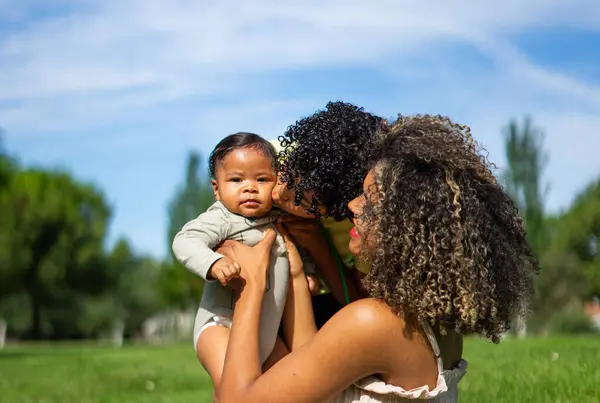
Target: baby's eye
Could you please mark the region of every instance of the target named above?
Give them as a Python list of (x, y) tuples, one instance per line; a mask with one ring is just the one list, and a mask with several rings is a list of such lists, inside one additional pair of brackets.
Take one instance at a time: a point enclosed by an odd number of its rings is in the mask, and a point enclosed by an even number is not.
[(237, 183), (241, 182), (241, 178), (231, 178), (230, 180), (231, 182), (235, 182)]
[(259, 177), (258, 182), (269, 182), (269, 178), (263, 177), (265, 178), (260, 178)]

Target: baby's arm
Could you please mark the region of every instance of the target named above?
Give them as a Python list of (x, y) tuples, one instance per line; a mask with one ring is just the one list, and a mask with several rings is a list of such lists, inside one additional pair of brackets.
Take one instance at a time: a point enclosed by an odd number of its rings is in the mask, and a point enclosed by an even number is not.
[(175, 256), (188, 270), (198, 275), (206, 281), (213, 281), (218, 280), (226, 284), (226, 280), (239, 274), (239, 264), (212, 250), (219, 244), (228, 237), (228, 221), (223, 212), (218, 209), (210, 209), (186, 224), (176, 235), (171, 246)]

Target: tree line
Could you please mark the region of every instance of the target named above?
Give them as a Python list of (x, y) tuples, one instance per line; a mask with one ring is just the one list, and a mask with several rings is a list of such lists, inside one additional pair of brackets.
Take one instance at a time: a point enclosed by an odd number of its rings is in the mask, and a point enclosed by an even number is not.
[[(94, 185), (78, 180), (69, 172), (60, 169), (24, 167), (3, 148), (0, 142), (0, 320), (8, 328), (8, 337), (23, 339), (80, 339), (108, 337), (116, 331), (127, 337), (140, 337), (144, 322), (155, 315), (194, 309), (202, 292), (202, 281), (190, 274), (170, 255), (162, 261), (150, 256), (136, 254), (129, 242), (124, 238), (118, 239), (111, 248), (107, 248), (107, 232), (113, 211), (103, 191)], [(209, 206), (214, 201), (199, 153), (190, 153), (185, 180), (177, 191), (168, 207), (170, 219), (169, 231), (165, 238), (169, 245), (177, 229)]]
[[(141, 337), (145, 323), (153, 316), (195, 311), (202, 292), (202, 280), (188, 272), (170, 254), (163, 260), (136, 253), (125, 238), (120, 238), (111, 248), (106, 247), (106, 236), (113, 210), (101, 188), (75, 178), (70, 172), (51, 168), (36, 168), (23, 166), (3, 148), (0, 141), (0, 321), (8, 325), (8, 337), (22, 339), (81, 339), (106, 337), (116, 332), (125, 337)], [(513, 119), (505, 127), (504, 136), (507, 165), (499, 177), (523, 215), (529, 239), (544, 272), (537, 278), (532, 315), (526, 321), (516, 318), (528, 332), (544, 334), (555, 331), (580, 332), (593, 331), (593, 325), (583, 312), (582, 303), (600, 295), (600, 180), (595, 180), (573, 199), (571, 206), (560, 213), (549, 214), (544, 206), (550, 186), (543, 182), (543, 172), (549, 160), (542, 131), (528, 117), (520, 123)], [(169, 250), (173, 237), (183, 224), (203, 211), (214, 201), (203, 158), (197, 152), (190, 152), (182, 181), (166, 208), (170, 223), (164, 238)]]

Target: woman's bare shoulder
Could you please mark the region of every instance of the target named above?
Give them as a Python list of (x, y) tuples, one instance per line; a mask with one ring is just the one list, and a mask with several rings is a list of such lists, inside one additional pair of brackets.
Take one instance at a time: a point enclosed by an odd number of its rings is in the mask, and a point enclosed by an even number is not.
[(347, 305), (337, 313), (356, 315), (358, 315), (361, 319), (364, 315), (364, 319), (393, 319), (403, 321), (401, 317), (393, 313), (389, 305), (380, 299), (374, 298), (362, 298)]
[(381, 300), (369, 298), (357, 301), (343, 308), (326, 323), (322, 330), (329, 326), (326, 337), (333, 337), (343, 335), (344, 339), (351, 339), (354, 350), (365, 350), (363, 360), (370, 363), (372, 368), (378, 368), (375, 372), (383, 380), (395, 385), (421, 385), (425, 383), (435, 386), (435, 375), (437, 370), (434, 353), (423, 329), (413, 320), (408, 320), (393, 312), (391, 308)]
[(356, 333), (363, 336), (368, 343), (378, 343), (384, 341), (392, 335), (405, 334), (406, 322), (402, 317), (395, 314), (389, 306), (379, 299), (371, 298), (364, 298), (351, 303), (343, 308), (338, 312), (324, 325), (321, 331), (347, 335), (353, 335)]

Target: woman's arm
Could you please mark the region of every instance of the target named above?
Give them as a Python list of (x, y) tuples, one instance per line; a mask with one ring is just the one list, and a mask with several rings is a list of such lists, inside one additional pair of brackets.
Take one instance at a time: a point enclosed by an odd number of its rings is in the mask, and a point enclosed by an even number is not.
[(284, 401), (288, 403), (319, 403), (333, 399), (358, 380), (373, 374), (387, 373), (386, 350), (392, 348), (396, 349), (398, 344), (390, 343), (389, 337), (380, 337), (386, 333), (390, 333), (389, 329), (378, 320), (377, 315), (373, 313), (372, 301), (366, 300), (358, 301), (342, 309), (306, 344), (287, 355), (264, 374), (260, 374), (260, 370), (256, 364), (258, 360), (258, 339), (246, 337), (253, 331), (258, 334), (259, 311), (256, 307), (263, 296), (258, 288), (255, 292), (248, 292), (245, 298), (238, 301), (234, 316), (231, 336), (228, 347), (222, 381), (221, 403), (279, 403)]
[[(340, 304), (345, 305), (346, 303), (341, 275), (334, 256), (320, 230), (318, 220), (293, 217), (283, 217), (282, 219), (287, 229), (296, 242), (307, 250), (313, 259), (319, 271), (332, 294)], [(350, 301), (357, 300), (359, 296), (354, 278), (346, 266), (342, 265), (342, 272), (343, 271)]]
[(315, 335), (317, 331), (312, 304), (311, 294), (305, 276), (299, 276), (291, 278), (282, 320), (284, 338), (287, 346), (292, 352), (309, 342)]
[(303, 263), (297, 248), (291, 240), (290, 236), (286, 228), (278, 222), (277, 227), (284, 239), (288, 253), (290, 268), (290, 282), (282, 319), (284, 338), (289, 349), (294, 351), (309, 342), (317, 332), (312, 304), (311, 292), (310, 292), (303, 268)]
[[(322, 243), (314, 242), (309, 247), (305, 247), (311, 255), (316, 264), (317, 269), (323, 278), (328, 288), (337, 301), (342, 305), (347, 305), (341, 274), (332, 251), (323, 239)], [(358, 299), (358, 294), (354, 279), (346, 265), (342, 264), (341, 269), (345, 279), (348, 296), (350, 302), (354, 301)]]
[[(269, 256), (268, 250), (261, 243), (253, 248), (238, 243), (232, 247), (239, 262), (244, 262), (241, 275), (245, 284), (236, 305), (221, 385), (220, 403), (234, 403), (243, 402), (252, 403), (279, 402), (283, 401), (293, 403), (323, 402), (333, 398), (354, 382), (368, 375), (387, 372), (386, 349), (397, 348), (398, 343), (390, 343), (389, 337), (396, 332), (390, 330), (390, 321), (384, 317), (396, 317), (375, 300), (362, 300), (349, 305), (336, 314), (315, 336), (280, 361), (264, 374), (261, 374), (258, 337), (260, 316)], [(301, 292), (294, 297), (294, 302), (303, 301), (298, 307), (297, 315), (306, 316), (307, 285), (292, 284)]]

